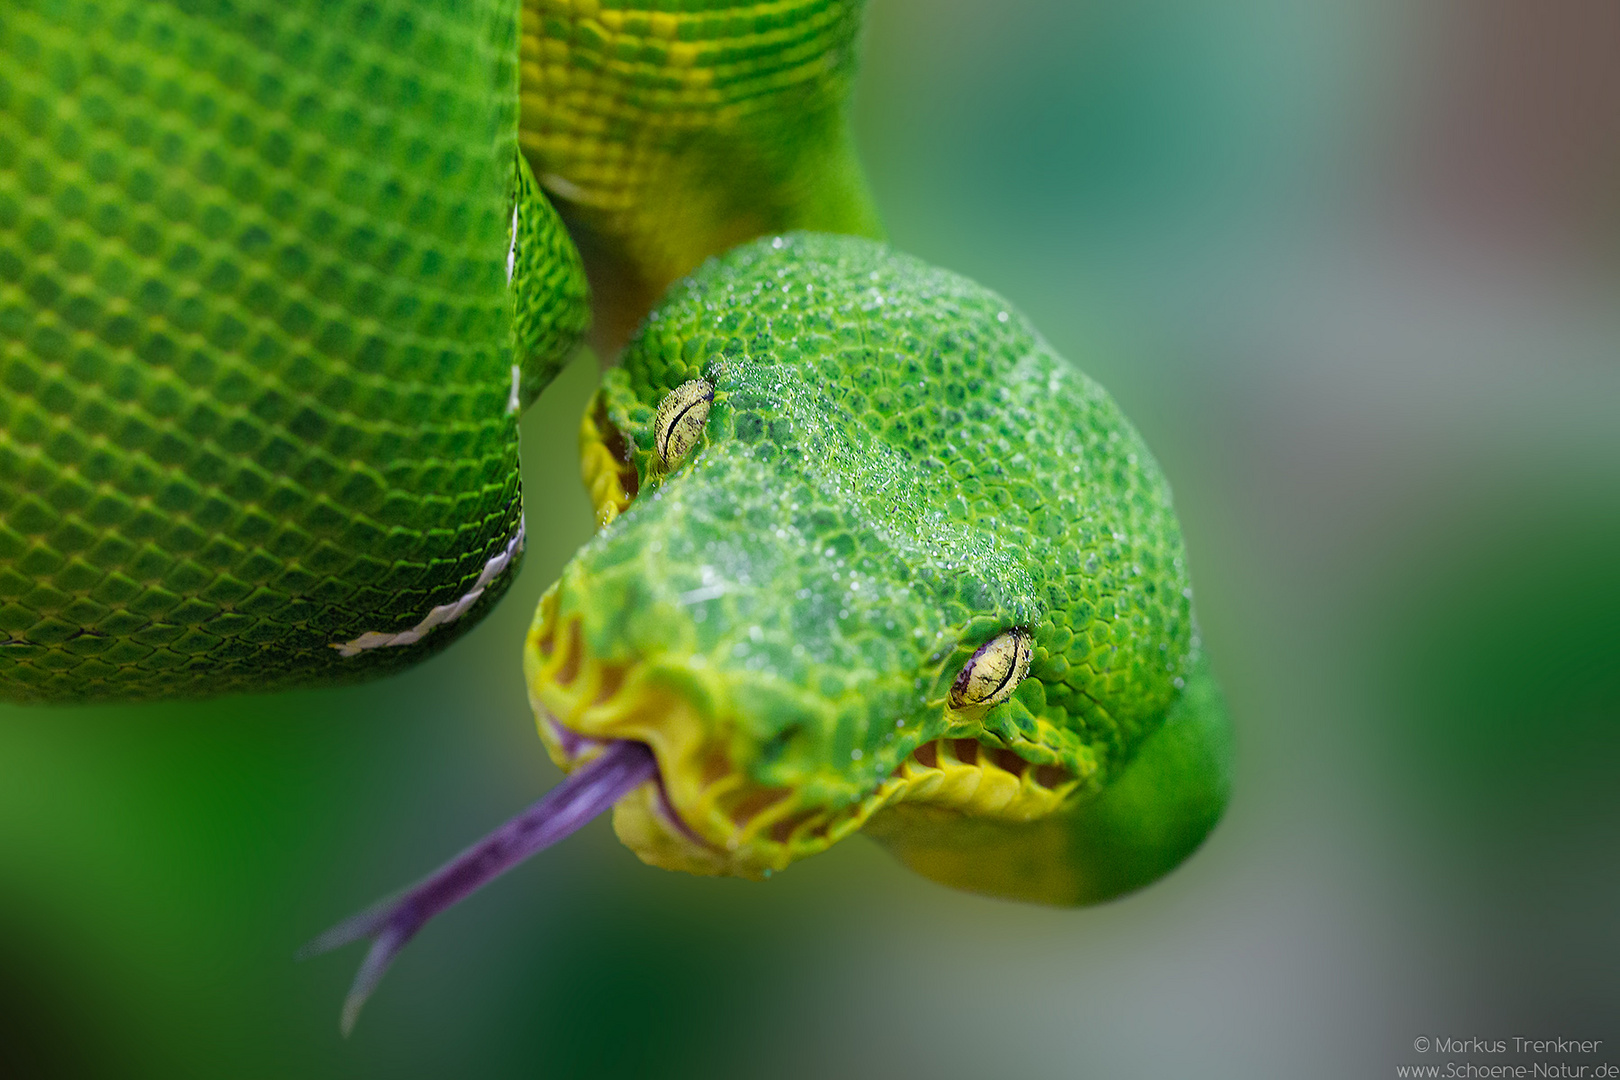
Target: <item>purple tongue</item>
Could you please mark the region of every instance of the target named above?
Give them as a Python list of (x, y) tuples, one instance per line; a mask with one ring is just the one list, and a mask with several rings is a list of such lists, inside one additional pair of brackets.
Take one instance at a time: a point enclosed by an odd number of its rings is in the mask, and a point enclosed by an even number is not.
[(389, 898), (331, 928), (300, 950), (300, 959), (321, 954), (363, 938), (374, 941), (352, 985), (342, 1010), (341, 1031), (348, 1036), (360, 1010), (395, 957), (426, 922), (530, 856), (573, 833), (640, 784), (658, 775), (655, 757), (644, 743), (615, 740), (594, 760), (578, 770), (536, 802), (397, 898)]

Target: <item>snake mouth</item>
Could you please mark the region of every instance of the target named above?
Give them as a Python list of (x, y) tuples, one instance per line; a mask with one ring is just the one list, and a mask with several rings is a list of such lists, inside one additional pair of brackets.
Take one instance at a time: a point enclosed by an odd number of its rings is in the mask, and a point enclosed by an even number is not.
[(676, 654), (621, 660), (591, 653), (579, 611), (562, 611), (568, 572), (542, 597), (525, 646), (525, 672), (542, 742), (568, 779), (415, 885), (336, 925), (305, 947), (308, 956), (366, 938), (372, 942), (344, 1004), (342, 1027), (346, 1033), (395, 956), (431, 918), (611, 807), (619, 839), (649, 864), (701, 874), (760, 878), (832, 845), (893, 804), (912, 803), (993, 820), (1027, 822), (1051, 813), (1075, 796), (1095, 770), (1043, 762), (987, 740), (971, 714), (945, 711), (946, 731), (878, 769), (870, 785), (837, 798), (811, 797), (810, 787), (763, 784), (749, 775), (748, 743), (736, 716), (727, 715), (725, 681), (712, 664)]
[[(676, 655), (630, 658), (598, 656), (587, 646), (581, 613), (560, 602), (561, 581), (542, 597), (525, 648), (525, 670), (539, 733), (555, 763), (570, 772), (596, 759), (606, 747), (625, 740), (647, 744), (658, 762), (658, 776), (614, 805), (614, 827), (621, 840), (649, 864), (696, 873), (761, 877), (826, 848), (858, 829), (884, 807), (901, 802), (922, 804), (977, 817), (1014, 822), (1030, 821), (1053, 812), (1090, 785), (1095, 769), (1089, 758), (1069, 758), (1035, 742), (1006, 745), (982, 735), (982, 710), (955, 712), (940, 701), (945, 733), (919, 745), (864, 791), (846, 791), (838, 799), (811, 798), (804, 788), (761, 783), (748, 775), (750, 744), (731, 735), (739, 726), (723, 702), (729, 695), (714, 684), (714, 666)], [(610, 415), (608, 394), (600, 388), (585, 409), (579, 431), (582, 479), (594, 505), (599, 532), (627, 511), (642, 490), (631, 442)], [(587, 595), (589, 587), (576, 579), (572, 585)]]
[(568, 773), (589, 763), (614, 744), (627, 740), (647, 745), (658, 763), (656, 780), (631, 791), (614, 805), (614, 827), (621, 840), (649, 864), (701, 874), (762, 877), (836, 841), (862, 823), (833, 813), (808, 811), (795, 790), (755, 783), (737, 763), (726, 733), (734, 727), (692, 688), (689, 673), (667, 659), (615, 662), (593, 655), (585, 645), (579, 614), (559, 617), (558, 586), (553, 586), (541, 600), (524, 655), (529, 690), (540, 736), (553, 760)]
[(608, 748), (625, 740), (647, 745), (658, 763), (657, 776), (614, 804), (614, 831), (645, 863), (700, 874), (763, 878), (852, 834), (886, 806), (907, 801), (1003, 822), (1030, 821), (1056, 811), (1085, 786), (1084, 770), (1029, 759), (1011, 748), (952, 731), (917, 746), (869, 789), (838, 801), (813, 798), (806, 788), (765, 784), (749, 776), (735, 721), (718, 702), (725, 695), (706, 691), (687, 663), (665, 657), (616, 662), (594, 654), (587, 645), (580, 613), (561, 611), (559, 582), (542, 597), (525, 651), (525, 667), (539, 734), (555, 762), (568, 773), (593, 761)]
[(639, 492), (639, 477), (628, 440), (609, 418), (606, 399), (600, 389), (593, 396), (583, 414), (578, 435), (581, 476), (594, 508), (598, 530), (604, 528), (629, 506)]

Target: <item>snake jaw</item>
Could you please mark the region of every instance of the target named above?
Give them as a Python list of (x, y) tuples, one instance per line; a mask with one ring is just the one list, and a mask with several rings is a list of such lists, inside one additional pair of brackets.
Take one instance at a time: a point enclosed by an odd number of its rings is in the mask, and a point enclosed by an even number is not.
[(578, 434), (581, 476), (592, 502), (598, 528), (604, 528), (629, 506), (639, 492), (639, 476), (629, 444), (622, 433), (609, 418), (606, 400), (598, 390), (584, 412)]
[(735, 717), (693, 686), (669, 656), (621, 664), (592, 655), (586, 645), (579, 614), (559, 614), (559, 586), (553, 586), (541, 600), (525, 651), (525, 666), (539, 733), (555, 763), (568, 772), (590, 761), (614, 740), (633, 740), (650, 746), (659, 764), (658, 782), (629, 793), (614, 806), (614, 831), (642, 860), (656, 866), (699, 874), (762, 878), (827, 847), (860, 828), (904, 783), (893, 776), (871, 791), (840, 800), (812, 797), (810, 785), (776, 786), (753, 778), (737, 748)]
[(829, 797), (813, 779), (797, 784), (771, 784), (750, 776), (747, 742), (733, 737), (739, 725), (717, 693), (705, 693), (679, 671), (683, 663), (664, 656), (623, 662), (592, 655), (578, 611), (563, 611), (561, 581), (542, 598), (525, 650), (525, 665), (539, 733), (554, 761), (568, 773), (590, 762), (618, 740), (646, 743), (658, 762), (657, 781), (629, 792), (614, 805), (614, 828), (620, 839), (648, 864), (699, 874), (761, 878), (831, 846), (889, 807), (906, 802), (993, 820), (1024, 822), (1047, 816), (1087, 794), (1097, 781), (1095, 764), (1088, 759), (1075, 766), (1050, 764), (1024, 755), (1030, 748), (1004, 746), (982, 728), (984, 708), (952, 709), (940, 702), (946, 733), (921, 743), (888, 773), (852, 796)]
[[(659, 782), (631, 792), (614, 807), (614, 827), (623, 842), (650, 864), (706, 875), (729, 874), (756, 878), (781, 868), (800, 855), (766, 831), (799, 807), (795, 791), (753, 783), (738, 766), (724, 734), (729, 727), (678, 685), (667, 662), (612, 663), (591, 655), (585, 646), (578, 615), (559, 618), (556, 585), (542, 599), (525, 651), (525, 665), (539, 733), (555, 763), (569, 772), (594, 759), (612, 740), (631, 739), (651, 747), (659, 764)], [(829, 836), (816, 849), (833, 842)]]

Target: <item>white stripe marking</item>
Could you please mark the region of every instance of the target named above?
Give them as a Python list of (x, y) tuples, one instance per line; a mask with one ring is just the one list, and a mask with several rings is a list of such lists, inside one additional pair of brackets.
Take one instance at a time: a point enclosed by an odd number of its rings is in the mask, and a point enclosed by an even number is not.
[(349, 642), (328, 644), (345, 657), (353, 657), (368, 649), (415, 644), (436, 626), (456, 621), (480, 598), (490, 583), (508, 567), (516, 552), (522, 549), (524, 541), (524, 522), (520, 519), (520, 526), (503, 551), (491, 557), (486, 563), (472, 589), (452, 603), (436, 606), (415, 626), (407, 630), (392, 634), (370, 631)]
[(516, 248), (518, 235), (519, 211), (519, 205), (514, 205), (511, 226), (511, 238), (506, 266), (506, 276), (509, 286), (513, 278), (515, 267)]

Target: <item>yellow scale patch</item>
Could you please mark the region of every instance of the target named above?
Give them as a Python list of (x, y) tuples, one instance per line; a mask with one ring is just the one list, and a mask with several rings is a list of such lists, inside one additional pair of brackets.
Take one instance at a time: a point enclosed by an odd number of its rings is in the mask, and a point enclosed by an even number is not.
[(524, 0), (520, 42), (520, 141), (545, 188), (593, 214), (591, 224), (609, 236), (633, 237), (637, 262), (673, 279), (697, 258), (682, 240), (665, 237), (642, 216), (661, 211), (656, 189), (682, 174), (679, 163), (697, 136), (712, 141), (753, 116), (780, 107), (781, 92), (825, 82), (820, 91), (830, 103), (845, 93), (840, 80), (828, 80), (829, 60), (852, 42), (858, 13), (852, 4), (822, 0), (777, 0), (714, 12), (632, 12), (594, 0)]
[(605, 527), (627, 508), (633, 496), (637, 476), (634, 464), (616, 455), (609, 445), (609, 436), (613, 429), (606, 417), (604, 400), (599, 392), (592, 397), (583, 414), (578, 436), (582, 480), (592, 502), (598, 529)]
[[(572, 770), (592, 753), (571, 754), (553, 722), (590, 739), (633, 739), (650, 745), (659, 760), (664, 786), (684, 825), (702, 839), (696, 842), (668, 820), (653, 784), (645, 785), (615, 805), (614, 827), (621, 840), (649, 864), (701, 874), (758, 877), (822, 850), (861, 827), (877, 810), (900, 803), (916, 803), (994, 821), (1026, 822), (1052, 814), (1081, 787), (1081, 779), (1048, 766), (1024, 765), (1008, 752), (964, 739), (943, 738), (918, 748), (878, 790), (856, 804), (836, 809), (805, 807), (791, 790), (763, 788), (735, 769), (721, 724), (706, 716), (688, 694), (677, 690), (645, 664), (607, 664), (585, 652), (577, 615), (559, 620), (556, 584), (542, 598), (525, 648), (525, 672), (542, 739), (557, 765)], [(708, 669), (682, 673), (690, 681), (714, 677)], [(724, 700), (718, 687), (709, 700)]]
[(1046, 769), (1030, 766), (1009, 768), (994, 748), (977, 745), (970, 761), (962, 761), (963, 745), (973, 740), (944, 738), (921, 747), (903, 762), (900, 771), (879, 790), (883, 805), (902, 802), (918, 802), (958, 810), (971, 815), (1013, 822), (1030, 821), (1054, 812), (1080, 785), (1080, 780), (1064, 771), (1061, 776), (1048, 776)]

